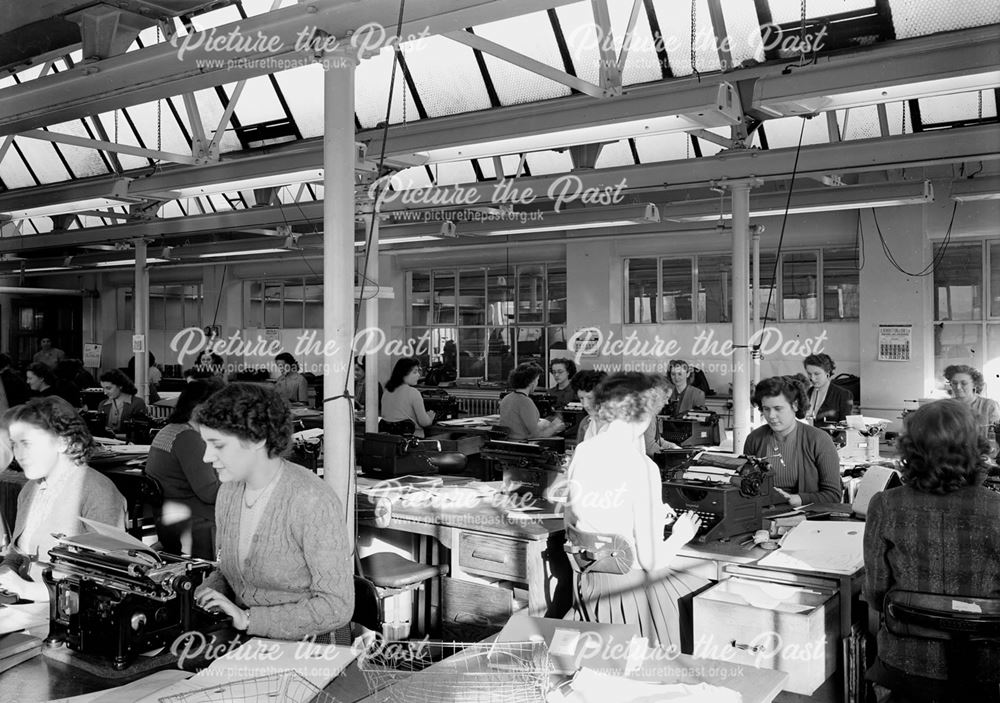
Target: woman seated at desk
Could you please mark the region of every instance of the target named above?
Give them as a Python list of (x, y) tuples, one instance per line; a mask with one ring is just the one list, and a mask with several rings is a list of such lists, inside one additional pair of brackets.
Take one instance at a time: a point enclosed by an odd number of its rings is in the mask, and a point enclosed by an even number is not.
[(217, 608), (232, 617), (235, 628), (253, 635), (281, 639), (324, 636), (349, 622), (353, 613), (353, 565), (347, 539), (344, 508), (332, 487), (307, 469), (280, 457), (291, 444), (292, 420), (288, 405), (270, 388), (248, 383), (233, 383), (215, 393), (196, 409), (194, 419), (206, 447), (204, 458), (217, 470), (221, 484), (215, 507), (219, 569), (211, 574), (195, 593), (198, 604), (207, 609)]
[(274, 357), (280, 374), (275, 383), (275, 389), (281, 397), (291, 403), (306, 403), (308, 399), (308, 381), (299, 371), (299, 364), (289, 352), (283, 352)]
[(596, 622), (635, 624), (652, 647), (658, 645), (691, 651), (690, 618), (682, 618), (682, 602), (709, 583), (699, 577), (669, 568), (678, 550), (695, 536), (701, 522), (692, 512), (674, 520), (671, 537), (663, 541), (665, 521), (674, 517), (672, 509), (662, 503), (660, 470), (641, 450), (643, 434), (663, 402), (663, 391), (654, 378), (640, 373), (621, 373), (607, 377), (595, 390), (594, 401), (603, 430), (577, 447), (569, 471), (569, 493), (565, 516), (567, 526), (588, 533), (623, 535), (636, 554), (631, 568), (624, 574), (589, 571), (577, 574), (578, 583), (572, 619)]
[(811, 385), (809, 392), (809, 408), (806, 417), (811, 419), (815, 425), (835, 424), (844, 421), (853, 411), (853, 398), (851, 392), (831, 382), (835, 366), (833, 359), (825, 353), (808, 355), (804, 360), (805, 371)]
[(777, 376), (762, 380), (756, 387), (752, 403), (760, 409), (766, 423), (749, 434), (743, 448), (743, 454), (766, 458), (773, 472), (775, 490), (794, 507), (814, 503), (841, 503), (843, 494), (837, 450), (829, 434), (810, 425), (797, 421), (805, 417), (809, 405), (804, 380), (799, 376)]
[(560, 409), (569, 403), (577, 401), (577, 393), (570, 382), (577, 372), (577, 365), (570, 359), (558, 358), (552, 360), (549, 365), (549, 371), (555, 381), (555, 385), (549, 388), (545, 392), (554, 398), (554, 405), (556, 409)]
[(136, 396), (137, 389), (132, 382), (123, 372), (117, 369), (113, 369), (100, 376), (101, 385), (107, 398), (99, 404), (98, 409), (102, 416), (106, 427), (115, 435), (123, 433), (126, 422), (136, 417), (147, 415), (147, 407), (142, 398)]
[(985, 385), (983, 375), (979, 370), (967, 365), (949, 365), (944, 372), (945, 378), (949, 382), (954, 399), (967, 404), (975, 416), (977, 425), (982, 428), (1000, 423), (1000, 407), (997, 402), (981, 395)]
[(597, 434), (601, 425), (600, 421), (597, 416), (597, 409), (594, 403), (594, 395), (596, 387), (603, 381), (607, 374), (603, 371), (589, 370), (583, 370), (574, 374), (571, 383), (577, 394), (577, 399), (582, 405), (587, 414), (580, 423), (577, 432), (577, 444)]
[(47, 562), (49, 550), (58, 545), (53, 533), (75, 536), (88, 530), (81, 517), (125, 529), (126, 502), (110, 479), (89, 467), (86, 460), (94, 443), (84, 420), (64, 399), (53, 396), (33, 399), (6, 412), (1, 423), (9, 434), (14, 455), (28, 480), (19, 494), (16, 520), (9, 547), (0, 570), (0, 587), (13, 592), (27, 600), (48, 601), (48, 591), (41, 579), (42, 562)]
[(178, 397), (167, 424), (154, 436), (146, 464), (146, 474), (156, 479), (162, 487), (164, 501), (156, 523), (158, 537), (165, 551), (174, 554), (188, 554), (195, 557), (211, 560), (215, 558), (215, 503), (220, 484), (218, 476), (212, 466), (204, 460), (206, 446), (199, 433), (189, 422), (196, 406), (225, 386), (221, 379), (211, 378), (188, 383)]
[(50, 367), (40, 362), (34, 362), (29, 367), (26, 374), (27, 384), (32, 393), (32, 397), (43, 397), (56, 396), (66, 400), (73, 408), (80, 407), (81, 403), (79, 389), (75, 384), (58, 378)]
[(703, 391), (690, 384), (692, 370), (689, 364), (683, 360), (675, 359), (670, 362), (668, 369), (668, 376), (674, 390), (674, 397), (671, 403), (673, 416), (681, 416), (688, 411), (697, 408), (705, 408), (706, 397)]
[(424, 428), (433, 424), (436, 415), (434, 411), (426, 411), (421, 393), (415, 387), (420, 378), (420, 362), (414, 358), (404, 358), (397, 361), (385, 386), (385, 391), (381, 398), (381, 410), (380, 431), (388, 431), (392, 428), (385, 426), (406, 421), (413, 424), (413, 434), (418, 437), (425, 437)]
[[(886, 596), (897, 590), (960, 598), (1000, 598), (1000, 495), (980, 485), (987, 472), (982, 458), (987, 448), (969, 404), (954, 400), (942, 400), (927, 405), (906, 416), (898, 444), (904, 485), (876, 494), (870, 502), (864, 533), (865, 595), (869, 606), (883, 613)], [(964, 650), (975, 659), (963, 668), (977, 673), (982, 690), (960, 690), (961, 686), (974, 684), (949, 671), (945, 641), (895, 635), (882, 624), (878, 632), (878, 660), (868, 676), (900, 695), (921, 694), (941, 700), (996, 701), (1000, 676), (1000, 643), (977, 643)]]
[(541, 418), (538, 409), (530, 396), (536, 389), (543, 372), (542, 368), (532, 363), (522, 363), (510, 372), (508, 383), (512, 391), (504, 396), (499, 403), (499, 424), (509, 430), (508, 439), (518, 441), (533, 438), (551, 437), (566, 428), (564, 422), (557, 416), (552, 419)]

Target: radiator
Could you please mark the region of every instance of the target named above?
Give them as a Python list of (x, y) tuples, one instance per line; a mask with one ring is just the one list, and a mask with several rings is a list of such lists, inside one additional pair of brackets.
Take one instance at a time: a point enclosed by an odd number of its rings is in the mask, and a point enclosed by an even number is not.
[(499, 412), (499, 398), (470, 397), (457, 397), (461, 409), (466, 415), (474, 417), (493, 415)]

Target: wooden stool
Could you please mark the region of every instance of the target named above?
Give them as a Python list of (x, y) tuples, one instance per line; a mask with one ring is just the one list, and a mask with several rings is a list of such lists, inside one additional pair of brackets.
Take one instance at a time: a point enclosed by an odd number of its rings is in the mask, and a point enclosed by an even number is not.
[[(397, 628), (405, 622), (400, 620), (386, 622), (385, 613), (385, 600), (399, 594), (416, 591), (429, 581), (449, 574), (449, 565), (433, 565), (421, 564), (392, 552), (380, 552), (361, 559), (360, 564), (361, 574), (376, 586), (379, 599), (379, 619), (383, 624), (383, 633), (393, 628)], [(424, 598), (424, 608), (419, 607), (417, 600), (414, 596), (410, 625), (407, 631), (407, 636), (412, 635), (412, 625), (415, 620), (419, 620), (420, 634), (427, 634), (431, 628), (430, 617), (431, 604), (429, 598)], [(441, 613), (439, 606), (433, 625), (435, 632), (440, 631)], [(396, 639), (388, 633), (386, 639)]]

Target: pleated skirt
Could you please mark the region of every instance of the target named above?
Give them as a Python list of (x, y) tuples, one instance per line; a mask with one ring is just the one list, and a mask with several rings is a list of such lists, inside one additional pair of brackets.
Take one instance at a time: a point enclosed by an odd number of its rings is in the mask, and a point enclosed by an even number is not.
[(691, 607), (693, 596), (711, 584), (707, 580), (683, 571), (668, 571), (651, 578), (649, 573), (641, 569), (635, 569), (624, 575), (591, 572), (574, 574), (578, 581), (573, 610), (566, 619), (593, 622), (637, 625), (642, 636), (648, 639), (649, 646), (660, 646), (690, 653), (693, 646)]

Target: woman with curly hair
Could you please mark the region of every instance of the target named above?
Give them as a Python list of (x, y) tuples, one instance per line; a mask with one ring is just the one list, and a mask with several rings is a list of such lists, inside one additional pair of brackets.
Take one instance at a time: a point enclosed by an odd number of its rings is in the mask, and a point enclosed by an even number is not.
[[(663, 503), (659, 468), (644, 454), (642, 436), (657, 410), (663, 405), (664, 391), (657, 379), (640, 373), (620, 373), (608, 377), (593, 390), (599, 420), (605, 427), (577, 447), (569, 471), (569, 487), (565, 516), (567, 529), (588, 533), (621, 535), (631, 547), (635, 558), (626, 573), (607, 573), (590, 570), (579, 573), (572, 618), (592, 622), (635, 624), (651, 644), (691, 651), (691, 614), (685, 611), (693, 594), (708, 584), (703, 579), (671, 568), (671, 562), (680, 548), (694, 537), (700, 524), (698, 518), (689, 512), (674, 521), (673, 511)], [(664, 541), (664, 530), (668, 521), (673, 522), (672, 535)]]
[[(882, 613), (888, 595), (894, 591), (910, 591), (960, 598), (1000, 598), (1000, 495), (983, 487), (985, 440), (981, 439), (974, 414), (967, 404), (957, 400), (943, 400), (929, 404), (906, 416), (898, 444), (904, 485), (875, 495), (870, 502), (864, 533), (865, 593), (869, 606)], [(899, 695), (921, 695), (920, 700), (996, 700), (1000, 678), (1000, 644), (979, 642), (966, 653), (974, 660), (963, 663), (964, 670), (976, 672), (974, 677), (958, 676), (949, 666), (945, 642), (890, 633), (883, 623), (878, 632), (878, 661), (869, 676)], [(965, 685), (983, 688), (962, 690)]]
[(147, 414), (147, 407), (142, 398), (136, 396), (137, 390), (131, 380), (120, 369), (113, 369), (100, 375), (100, 380), (106, 399), (99, 404), (98, 409), (102, 416), (106, 427), (114, 434), (121, 434), (127, 422), (138, 416), (143, 416)]
[(332, 487), (307, 469), (281, 457), (292, 441), (292, 417), (288, 405), (272, 388), (246, 383), (232, 383), (210, 397), (195, 410), (194, 421), (206, 445), (204, 460), (215, 468), (221, 482), (215, 505), (219, 570), (210, 575), (196, 593), (197, 602), (204, 608), (217, 608), (232, 617), (235, 628), (253, 635), (281, 639), (325, 636), (350, 621), (353, 611), (353, 566), (347, 539), (344, 508)]
[(944, 370), (944, 375), (950, 386), (953, 397), (969, 406), (979, 427), (994, 426), (1000, 422), (1000, 407), (997, 402), (981, 395), (985, 385), (983, 375), (979, 370), (967, 365), (950, 365)]
[(809, 407), (804, 377), (798, 376), (776, 376), (762, 380), (756, 387), (752, 403), (760, 409), (766, 424), (752, 431), (744, 442), (743, 454), (767, 459), (774, 474), (774, 489), (793, 507), (814, 503), (841, 503), (843, 495), (839, 466), (839, 456), (830, 436), (824, 431), (798, 421), (804, 418)]
[(68, 402), (56, 396), (32, 399), (7, 411), (3, 416), (2, 426), (9, 433), (14, 455), (28, 480), (18, 496), (18, 510), (9, 548), (0, 571), (0, 587), (29, 600), (48, 600), (48, 591), (40, 577), (50, 549), (58, 544), (52, 533), (74, 536), (89, 530), (82, 518), (125, 529), (126, 502), (110, 479), (89, 467), (87, 461), (93, 442), (85, 422)]

